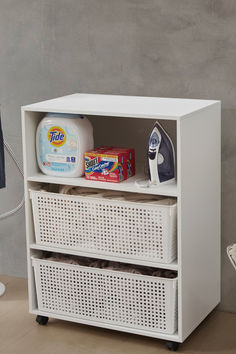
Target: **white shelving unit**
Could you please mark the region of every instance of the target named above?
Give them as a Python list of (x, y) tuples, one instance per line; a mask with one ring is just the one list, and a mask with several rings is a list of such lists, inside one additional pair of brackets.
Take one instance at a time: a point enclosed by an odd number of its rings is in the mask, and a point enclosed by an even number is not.
[[(220, 101), (145, 97), (81, 94), (75, 94), (22, 107), (23, 150), (24, 162), (26, 208), (26, 221), (29, 297), (29, 309), (32, 314), (58, 318), (106, 328), (158, 338), (176, 342), (183, 342), (203, 320), (220, 302), (220, 184), (221, 164)], [(38, 309), (34, 274), (31, 257), (40, 251), (52, 251), (83, 256), (92, 256), (88, 253), (60, 248), (49, 247), (36, 244), (35, 238), (31, 203), (29, 191), (37, 182), (46, 183), (64, 184), (139, 193), (146, 193), (177, 198), (177, 260), (169, 264), (144, 261), (138, 264), (174, 270), (178, 270), (178, 329), (176, 333), (170, 335), (157, 332), (153, 332), (86, 320), (81, 320), (67, 316), (43, 312)], [(135, 176), (121, 183), (112, 183), (89, 181), (84, 178), (60, 178), (43, 175), (38, 169), (35, 152), (35, 133), (38, 124), (46, 112), (87, 114), (95, 122), (100, 119), (102, 127), (104, 117), (120, 119), (120, 125), (124, 124), (128, 119), (137, 118), (142, 119), (144, 124), (150, 120), (160, 120), (170, 126), (175, 143), (177, 171), (177, 181), (157, 188), (141, 189), (135, 185), (135, 180), (142, 177), (143, 173), (138, 170)], [(97, 254), (96, 258), (116, 260), (117, 258)], [(135, 125), (136, 119), (134, 123), (132, 139), (135, 145)], [(136, 263), (127, 259), (123, 258), (118, 261), (129, 263)], [(99, 145), (103, 145), (104, 141), (98, 141)], [(97, 133), (95, 129), (95, 142)], [(143, 137), (148, 141), (148, 136)], [(122, 146), (122, 135), (120, 139)]]

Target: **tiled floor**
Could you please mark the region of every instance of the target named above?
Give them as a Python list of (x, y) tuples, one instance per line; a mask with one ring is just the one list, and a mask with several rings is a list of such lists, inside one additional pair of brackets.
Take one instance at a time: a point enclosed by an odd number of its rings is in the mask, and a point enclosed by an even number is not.
[[(166, 349), (163, 341), (144, 337), (90, 327), (73, 323), (50, 319), (47, 326), (39, 326), (35, 321), (34, 316), (28, 314), (27, 303), (27, 283), (25, 279), (4, 276), (0, 276), (1, 281), (6, 284), (7, 290), (3, 297), (0, 298), (0, 353), (5, 354), (97, 354), (156, 354), (169, 353)], [(216, 311), (212, 313), (186, 341), (179, 349), (179, 353), (183, 353), (196, 354), (200, 353), (223, 354), (236, 354), (236, 314), (225, 313)]]

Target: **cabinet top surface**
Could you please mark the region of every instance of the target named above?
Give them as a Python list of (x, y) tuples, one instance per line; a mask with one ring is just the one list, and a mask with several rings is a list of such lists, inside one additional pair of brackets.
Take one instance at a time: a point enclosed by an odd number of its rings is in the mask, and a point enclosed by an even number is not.
[(107, 95), (93, 94), (77, 94), (70, 95), (36, 103), (22, 107), (23, 111), (59, 112), (57, 113), (77, 113), (91, 115), (127, 117), (145, 118), (154, 119), (158, 118), (167, 119), (178, 119), (197, 111), (205, 109), (215, 104), (219, 104), (221, 101), (211, 100), (185, 99), (177, 98), (162, 98), (152, 97), (130, 96)]

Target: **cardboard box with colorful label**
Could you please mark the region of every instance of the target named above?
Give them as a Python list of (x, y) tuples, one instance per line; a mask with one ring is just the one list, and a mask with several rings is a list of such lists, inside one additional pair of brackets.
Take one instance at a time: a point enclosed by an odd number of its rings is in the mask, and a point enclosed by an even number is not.
[(135, 156), (134, 149), (119, 148), (111, 147), (101, 147), (94, 150), (85, 153), (85, 178), (91, 180), (110, 182), (118, 183), (134, 175), (135, 173)]

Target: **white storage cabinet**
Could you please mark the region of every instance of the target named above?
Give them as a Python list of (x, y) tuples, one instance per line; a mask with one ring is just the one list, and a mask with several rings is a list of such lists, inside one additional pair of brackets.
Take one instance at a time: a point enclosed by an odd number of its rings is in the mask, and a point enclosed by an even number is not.
[[(57, 318), (166, 340), (168, 349), (175, 350), (217, 305), (220, 301), (220, 156), (221, 149), (220, 126), (220, 101), (105, 95), (75, 94), (22, 107), (23, 150), (25, 182), (29, 304), (29, 311), (37, 316), (38, 323), (46, 324), (49, 317)], [(35, 135), (38, 124), (46, 112), (85, 114), (91, 119), (95, 128), (94, 133), (97, 145), (107, 144), (100, 133), (102, 129), (108, 130), (112, 127), (109, 122), (116, 124), (120, 145), (134, 146), (136, 150), (137, 172), (135, 176), (120, 183), (89, 181), (84, 178), (64, 178), (47, 176), (41, 173), (37, 164), (35, 149)], [(143, 176), (145, 162), (142, 155), (142, 148), (145, 152), (148, 135), (151, 126), (157, 119), (166, 127), (174, 142), (176, 153), (176, 181), (156, 187), (141, 189), (136, 186), (135, 181)], [(60, 202), (60, 208), (56, 212), (67, 222), (64, 205), (75, 205), (78, 211), (86, 204), (85, 211), (96, 209), (97, 222), (103, 222), (99, 218), (101, 210), (109, 210), (113, 218), (118, 216), (111, 211), (121, 208), (122, 212), (119, 217), (124, 227), (123, 234), (115, 230), (116, 238), (112, 239), (108, 222), (106, 232), (102, 235), (103, 243), (99, 242), (101, 234), (99, 229), (84, 229), (84, 224), (70, 226), (72, 220), (60, 231), (65, 233), (67, 237), (56, 237), (43, 222), (55, 224), (55, 210), (47, 212), (41, 206), (50, 204), (54, 199)], [(38, 183), (50, 183), (155, 195), (176, 198), (176, 203), (159, 209), (153, 206), (121, 201), (76, 197), (36, 191)], [(40, 259), (43, 251), (82, 256), (167, 269), (177, 271), (178, 277), (174, 279), (168, 279), (59, 263)], [(143, 231), (142, 235), (134, 220), (139, 224), (138, 214), (151, 216), (153, 228), (148, 228), (142, 220), (140, 227)], [(129, 228), (129, 223), (133, 216), (132, 231), (125, 242), (124, 236)], [(129, 129), (132, 121), (132, 136), (129, 143), (124, 132)], [(165, 224), (163, 230), (157, 229), (161, 221)], [(59, 296), (54, 289), (60, 290)], [(82, 285), (78, 288), (77, 283)]]

